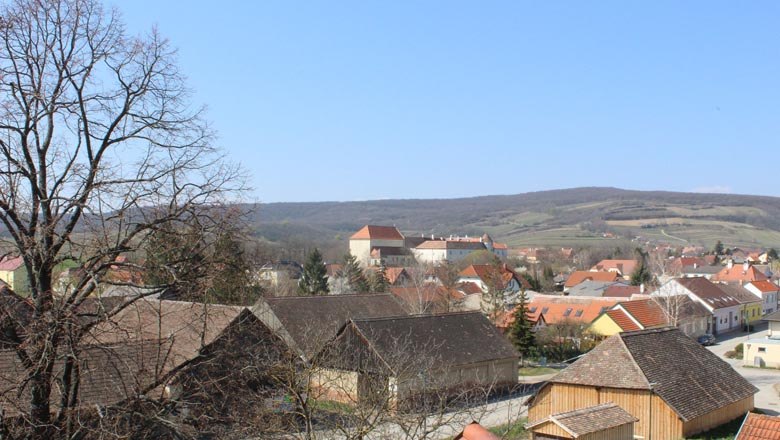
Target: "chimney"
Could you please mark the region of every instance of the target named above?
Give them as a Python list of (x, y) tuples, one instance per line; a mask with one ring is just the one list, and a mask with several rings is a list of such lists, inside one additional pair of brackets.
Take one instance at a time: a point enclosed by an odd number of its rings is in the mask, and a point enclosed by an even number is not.
[(694, 262), (693, 267), (695, 269), (699, 268), (698, 267), (698, 263), (696, 262)]
[(431, 234), (431, 240), (434, 240), (434, 234)]
[(743, 264), (743, 271), (746, 272), (748, 271), (750, 267), (749, 262), (745, 261)]
[(733, 267), (733, 259), (729, 259), (727, 264), (727, 268), (730, 269), (734, 268)]
[(641, 283), (639, 287), (640, 289), (640, 294), (644, 294), (645, 290), (645, 284), (643, 283)]

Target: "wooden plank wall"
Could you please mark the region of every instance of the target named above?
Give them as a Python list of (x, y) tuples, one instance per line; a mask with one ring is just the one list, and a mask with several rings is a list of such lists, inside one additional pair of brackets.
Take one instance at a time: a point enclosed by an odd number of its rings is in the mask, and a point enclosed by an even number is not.
[(736, 402), (705, 415), (684, 423), (683, 430), (686, 437), (695, 434), (706, 431), (727, 422), (743, 416), (749, 411), (754, 408), (754, 396)]

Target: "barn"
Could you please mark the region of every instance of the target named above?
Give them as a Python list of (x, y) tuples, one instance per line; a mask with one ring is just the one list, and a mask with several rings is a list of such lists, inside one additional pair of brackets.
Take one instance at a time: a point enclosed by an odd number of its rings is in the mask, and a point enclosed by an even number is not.
[(531, 424), (557, 413), (572, 411), (606, 403), (614, 403), (636, 418), (634, 434), (643, 438), (662, 439), (677, 439), (705, 431), (742, 416), (753, 408), (755, 392), (759, 391), (725, 362), (675, 328), (663, 328), (620, 333), (607, 339), (594, 349), (542, 386), (529, 402), (528, 419)]

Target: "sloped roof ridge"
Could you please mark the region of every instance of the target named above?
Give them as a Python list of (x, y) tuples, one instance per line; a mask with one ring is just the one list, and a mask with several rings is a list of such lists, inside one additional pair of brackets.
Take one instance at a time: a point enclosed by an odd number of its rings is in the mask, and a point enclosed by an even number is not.
[(273, 296), (262, 298), (265, 300), (279, 301), (296, 300), (306, 299), (309, 300), (317, 299), (322, 300), (322, 299), (341, 298), (368, 297), (393, 296), (389, 293), (354, 293), (352, 294), (326, 295), (293, 296)]
[(350, 320), (356, 323), (361, 322), (375, 322), (391, 320), (413, 319), (425, 317), (441, 317), (458, 316), (482, 314), (480, 311), (461, 311), (459, 312), (453, 312), (437, 314), (421, 314), (403, 315), (387, 316), (371, 318), (352, 318)]
[(645, 329), (644, 330), (640, 330), (629, 332), (620, 333), (617, 335), (621, 345), (628, 354), (631, 361), (631, 365), (634, 369), (643, 378), (648, 389), (653, 389), (650, 381), (642, 369), (636, 361), (633, 354), (625, 343), (623, 337), (627, 334), (643, 334), (653, 332)]
[(552, 414), (551, 417), (562, 418), (584, 414), (611, 407), (615, 407), (619, 406), (612, 402), (608, 402), (593, 406), (560, 413)]

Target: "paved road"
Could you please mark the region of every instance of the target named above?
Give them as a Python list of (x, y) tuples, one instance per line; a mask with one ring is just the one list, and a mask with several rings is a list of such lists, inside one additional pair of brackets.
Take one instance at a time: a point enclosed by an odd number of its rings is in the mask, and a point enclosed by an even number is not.
[(754, 338), (762, 338), (766, 336), (766, 323), (759, 326), (757, 331), (749, 334), (739, 331), (724, 335), (718, 335), (718, 344), (707, 347), (714, 353), (730, 364), (733, 368), (759, 389), (755, 399), (755, 407), (769, 414), (776, 415), (780, 415), (780, 398), (774, 387), (775, 384), (780, 384), (780, 370), (752, 368), (743, 366), (743, 361), (735, 359), (728, 359), (723, 356), (726, 352), (734, 349), (736, 345), (749, 339)]

